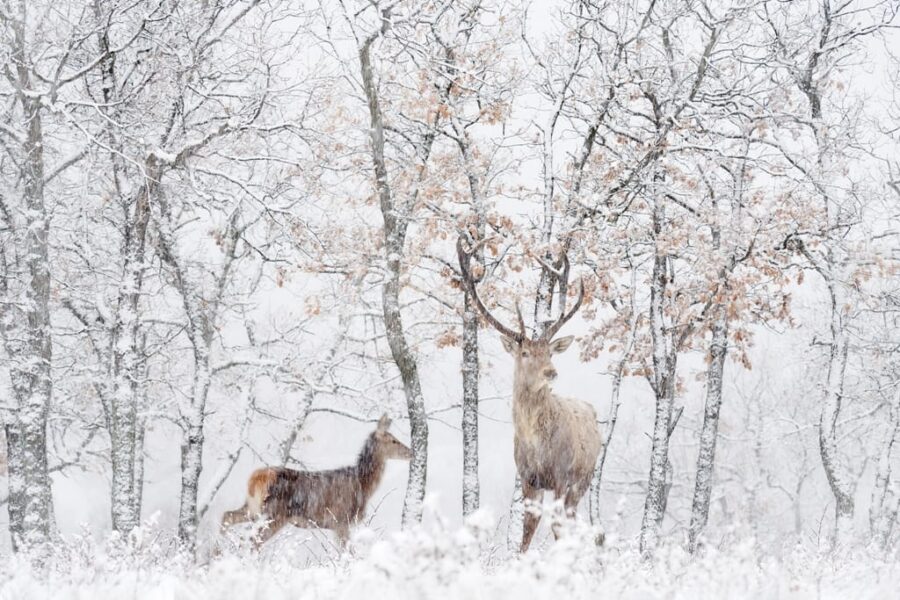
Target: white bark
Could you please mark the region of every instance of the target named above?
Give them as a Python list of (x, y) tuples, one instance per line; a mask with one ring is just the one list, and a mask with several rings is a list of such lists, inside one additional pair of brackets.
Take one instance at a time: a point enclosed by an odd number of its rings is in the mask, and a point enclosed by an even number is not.
[[(112, 525), (114, 530), (127, 533), (140, 524), (141, 511), (143, 432), (140, 401), (143, 396), (143, 374), (145, 370), (144, 346), (142, 342), (141, 301), (143, 291), (147, 234), (150, 218), (150, 205), (157, 191), (161, 174), (155, 160), (147, 160), (143, 170), (143, 180), (127, 206), (125, 221), (122, 226), (122, 274), (112, 323), (109, 329), (109, 349), (105, 358), (107, 380), (100, 385), (109, 436), (112, 475), (111, 496)], [(114, 56), (111, 51), (109, 25), (99, 3), (94, 1), (94, 11), (98, 24), (98, 52), (103, 58), (100, 63), (100, 96), (103, 102), (99, 109), (105, 116), (103, 129), (113, 150), (109, 157), (113, 177), (117, 179), (125, 169), (122, 163), (123, 149), (112, 126), (118, 116), (114, 111), (120, 100)]]
[(382, 289), (382, 307), (386, 335), (393, 359), (400, 373), (407, 402), (407, 409), (410, 422), (412, 459), (409, 466), (409, 474), (402, 515), (402, 524), (407, 527), (421, 521), (427, 474), (428, 424), (416, 359), (406, 339), (400, 307), (402, 264), (408, 218), (404, 208), (395, 203), (388, 177), (385, 150), (384, 126), (371, 61), (371, 47), (376, 40), (387, 31), (390, 15), (383, 15), (382, 29), (365, 40), (359, 50), (360, 67), (364, 91), (369, 109), (371, 146), (376, 188), (383, 218), (384, 248), (386, 263), (386, 280)]
[(182, 541), (191, 544), (195, 541), (198, 522), (198, 494), (200, 478), (202, 471), (202, 460), (205, 418), (204, 409), (211, 382), (211, 374), (209, 370), (208, 357), (202, 348), (195, 355), (195, 371), (193, 388), (191, 392), (191, 404), (182, 419), (183, 435), (181, 447), (181, 487), (178, 520), (178, 536)]
[(880, 452), (877, 463), (870, 510), (870, 528), (874, 545), (883, 550), (887, 548), (890, 541), (890, 537), (897, 520), (900, 500), (900, 489), (894, 477), (892, 466), (896, 447), (900, 444), (900, 386), (894, 395), (890, 410), (889, 418), (880, 447)]
[(719, 416), (722, 400), (723, 375), (727, 352), (728, 321), (725, 306), (719, 306), (714, 317), (709, 354), (710, 359), (707, 371), (707, 386), (703, 421), (700, 436), (691, 519), (688, 534), (688, 545), (691, 552), (695, 552), (701, 534), (707, 524), (712, 487), (716, 446), (718, 435)]
[(29, 42), (25, 31), (28, 17), (27, 2), (8, 8), (15, 13), (5, 25), (10, 35), (12, 63), (7, 66), (6, 77), (16, 90), (15, 99), (17, 108), (10, 116), (23, 131), (18, 151), (18, 181), (8, 187), (18, 198), (12, 199), (2, 198), (2, 216), (8, 233), (3, 237), (0, 312), (0, 327), (9, 363), (11, 390), (14, 408), (5, 426), (9, 476), (9, 516), (14, 548), (40, 546), (48, 541), (52, 527), (52, 501), (47, 456), (47, 425), (53, 387), (51, 371), (53, 348), (50, 315), (50, 283), (49, 246), (50, 218), (45, 199), (45, 177), (43, 119), (43, 98), (31, 94), (34, 83), (30, 56), (26, 54)]
[(462, 508), (464, 516), (469, 515), (479, 508), (480, 491), (478, 469), (478, 446), (479, 372), (478, 321), (476, 308), (467, 290), (464, 297), (462, 356), (462, 378), (463, 384), (462, 407), (463, 457), (463, 478)]
[(666, 305), (665, 300), (668, 281), (668, 255), (660, 249), (660, 237), (665, 223), (665, 205), (662, 198), (656, 196), (653, 200), (653, 228), (655, 244), (655, 252), (651, 279), (650, 322), (652, 345), (652, 379), (655, 398), (655, 415), (647, 490), (640, 536), (640, 548), (643, 556), (651, 557), (657, 545), (667, 500), (668, 447), (671, 421), (674, 409), (676, 354), (665, 324)]
[(206, 297), (199, 283), (190, 278), (187, 260), (178, 254), (173, 232), (177, 231), (168, 202), (161, 202), (161, 214), (157, 224), (159, 235), (157, 250), (162, 260), (171, 268), (173, 285), (180, 295), (185, 318), (185, 332), (190, 343), (193, 360), (193, 377), (190, 394), (186, 405), (181, 412), (182, 441), (181, 446), (181, 484), (178, 521), (178, 535), (182, 542), (191, 545), (195, 544), (198, 521), (198, 490), (203, 467), (202, 460), (203, 453), (206, 407), (212, 381), (211, 356), (216, 338), (217, 325), (222, 316), (224, 296), (232, 279), (238, 244), (243, 230), (240, 224), (241, 210), (233, 211), (223, 238), (223, 259), (214, 277), (211, 293)]
[(853, 482), (840, 461), (837, 442), (838, 432), (838, 424), (843, 402), (843, 391), (849, 344), (841, 317), (842, 304), (838, 297), (838, 291), (833, 281), (829, 283), (829, 294), (831, 302), (831, 333), (825, 391), (819, 425), (819, 445), (823, 468), (835, 499), (835, 542), (845, 542), (852, 532), (854, 512)]

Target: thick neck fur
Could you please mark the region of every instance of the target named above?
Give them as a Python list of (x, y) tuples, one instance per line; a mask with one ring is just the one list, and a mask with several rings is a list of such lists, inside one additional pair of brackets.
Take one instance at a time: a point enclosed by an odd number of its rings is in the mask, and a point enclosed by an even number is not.
[(552, 398), (553, 394), (551, 387), (545, 381), (539, 382), (534, 378), (522, 373), (517, 367), (514, 374), (513, 389), (514, 403), (521, 405), (522, 408), (532, 407), (543, 403)]
[(376, 437), (376, 433), (372, 433), (366, 441), (359, 455), (356, 467), (361, 487), (365, 496), (368, 498), (378, 485), (383, 474), (385, 465), (385, 459), (382, 452), (380, 451)]
[(530, 440), (536, 444), (539, 440), (537, 432), (543, 419), (547, 418), (546, 412), (553, 410), (553, 393), (549, 385), (544, 381), (537, 385), (535, 378), (522, 373), (516, 368), (513, 386), (513, 421), (516, 438), (520, 440)]

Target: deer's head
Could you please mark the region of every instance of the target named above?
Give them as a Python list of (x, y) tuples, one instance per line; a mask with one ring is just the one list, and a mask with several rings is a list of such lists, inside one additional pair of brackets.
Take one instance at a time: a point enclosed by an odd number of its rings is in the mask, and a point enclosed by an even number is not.
[(462, 238), (457, 241), (457, 249), (463, 282), (482, 316), (500, 333), (503, 346), (515, 359), (515, 379), (529, 391), (536, 391), (548, 386), (558, 374), (552, 363), (552, 356), (568, 349), (574, 340), (574, 336), (569, 336), (553, 339), (560, 329), (580, 308), (584, 295), (583, 283), (579, 281), (579, 291), (577, 299), (572, 308), (547, 327), (541, 335), (528, 336), (520, 308), (517, 303), (516, 308), (518, 331), (506, 326), (489, 311), (478, 296), (469, 265), (473, 250), (465, 251)]
[(388, 430), (392, 421), (385, 412), (378, 422), (374, 435), (379, 453), (386, 459), (411, 460), (413, 456), (411, 449), (404, 444), (392, 434)]
[(504, 335), (501, 339), (504, 349), (513, 356), (516, 376), (521, 384), (530, 391), (536, 391), (549, 386), (559, 373), (552, 363), (552, 356), (563, 352), (568, 349), (574, 340), (574, 336), (567, 336), (552, 340), (539, 338), (535, 339), (525, 338), (519, 341)]

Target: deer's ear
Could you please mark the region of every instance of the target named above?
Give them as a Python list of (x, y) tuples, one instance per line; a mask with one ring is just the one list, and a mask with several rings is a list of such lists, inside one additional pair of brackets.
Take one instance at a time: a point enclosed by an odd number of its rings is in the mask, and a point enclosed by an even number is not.
[(561, 338), (557, 339), (551, 342), (550, 346), (550, 350), (552, 354), (556, 354), (561, 353), (567, 350), (570, 346), (574, 340), (574, 336), (568, 336)]
[(501, 337), (501, 341), (504, 348), (507, 352), (511, 354), (515, 353), (518, 348), (518, 342), (512, 338), (504, 335)]
[(381, 433), (387, 432), (388, 428), (390, 427), (391, 421), (387, 413), (384, 413), (379, 420), (377, 426), (377, 431)]

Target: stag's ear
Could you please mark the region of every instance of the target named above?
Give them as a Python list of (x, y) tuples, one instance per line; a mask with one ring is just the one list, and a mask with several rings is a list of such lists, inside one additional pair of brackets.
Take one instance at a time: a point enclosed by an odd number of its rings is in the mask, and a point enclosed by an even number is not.
[(377, 430), (379, 433), (383, 433), (387, 432), (388, 428), (390, 427), (391, 421), (387, 413), (384, 413), (379, 420), (377, 426)]
[(516, 340), (507, 336), (501, 336), (501, 341), (504, 348), (508, 353), (513, 354), (517, 351), (519, 345)]
[(550, 346), (550, 350), (552, 354), (558, 354), (563, 352), (567, 350), (570, 346), (574, 340), (574, 336), (567, 336), (555, 340), (551, 342)]

